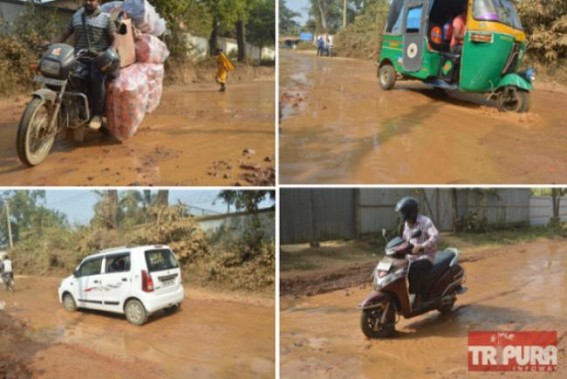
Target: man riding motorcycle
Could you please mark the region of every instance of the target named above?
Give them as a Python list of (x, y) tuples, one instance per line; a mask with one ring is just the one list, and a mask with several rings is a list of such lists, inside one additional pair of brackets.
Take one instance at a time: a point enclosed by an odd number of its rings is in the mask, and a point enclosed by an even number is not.
[(75, 42), (75, 53), (84, 48), (92, 51), (98, 56), (88, 64), (89, 102), (92, 107), (92, 117), (89, 124), (90, 128), (97, 130), (101, 127), (104, 113), (106, 91), (105, 87), (107, 76), (118, 69), (120, 62), (115, 49), (116, 41), (115, 35), (116, 27), (110, 15), (101, 11), (99, 0), (83, 0), (83, 7), (76, 12), (61, 35), (55, 39), (53, 43), (65, 42), (73, 33)]
[[(432, 221), (427, 217), (423, 215), (419, 215), (419, 203), (414, 197), (403, 197), (396, 205), (395, 210), (400, 213), (401, 218), (404, 222), (404, 229), (401, 237), (413, 245), (412, 255), (407, 257), (411, 264), (410, 269), (408, 274), (410, 286), (409, 290), (410, 294), (414, 296), (414, 306), (418, 306), (423, 296), (424, 285), (423, 280), (432, 267), (432, 263), (436, 252), (439, 233)], [(416, 230), (420, 230), (421, 232), (418, 237), (411, 237)]]

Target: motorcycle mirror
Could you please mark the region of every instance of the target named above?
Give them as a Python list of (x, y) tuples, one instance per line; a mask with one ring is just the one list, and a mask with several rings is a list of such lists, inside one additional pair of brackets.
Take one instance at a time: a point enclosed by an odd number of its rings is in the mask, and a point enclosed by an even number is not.
[(422, 232), (421, 230), (417, 229), (418, 230), (414, 230), (411, 234), (411, 238), (417, 238), (421, 236)]

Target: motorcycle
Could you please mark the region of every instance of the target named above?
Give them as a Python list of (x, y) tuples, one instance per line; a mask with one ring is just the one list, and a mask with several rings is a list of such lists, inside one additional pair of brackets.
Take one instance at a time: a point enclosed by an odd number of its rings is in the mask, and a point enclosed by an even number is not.
[(83, 127), (89, 122), (91, 111), (87, 94), (88, 65), (96, 58), (97, 54), (91, 50), (85, 49), (80, 50), (75, 54), (73, 46), (61, 43), (57, 43), (49, 46), (40, 61), (38, 68), (40, 74), (33, 80), (41, 84), (41, 88), (34, 92), (31, 100), (26, 107), (19, 123), (16, 144), (18, 156), (23, 163), (29, 167), (37, 165), (43, 161), (50, 151), (59, 132), (63, 130), (69, 130), (75, 139), (82, 140)]
[[(395, 326), (400, 316), (411, 318), (425, 313), (432, 310), (437, 310), (444, 314), (452, 311), (458, 295), (467, 290), (463, 286), (465, 275), (463, 268), (457, 263), (460, 252), (454, 248), (448, 248), (443, 251), (436, 253), (431, 270), (427, 273), (424, 282), (425, 290), (423, 291), (424, 297), (419, 304), (415, 304), (409, 293), (409, 284), (408, 275), (411, 264), (406, 257), (412, 253), (413, 245), (398, 236), (388, 242), (385, 248), (385, 256), (377, 265), (372, 274), (374, 291), (358, 306), (361, 311), (360, 327), (365, 336), (369, 338), (384, 338), (392, 336), (395, 331)], [(412, 234), (412, 239), (421, 236), (421, 231), (417, 231)]]
[(14, 292), (14, 281), (9, 273), (1, 273), (0, 276), (0, 284), (4, 284), (6, 291), (10, 292)]

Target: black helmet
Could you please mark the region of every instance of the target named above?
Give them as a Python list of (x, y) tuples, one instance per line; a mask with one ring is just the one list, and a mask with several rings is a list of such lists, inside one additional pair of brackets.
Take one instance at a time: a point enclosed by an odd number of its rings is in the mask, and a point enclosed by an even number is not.
[(400, 213), (402, 217), (403, 221), (410, 221), (414, 222), (417, 218), (419, 202), (415, 198), (411, 197), (404, 197), (396, 204), (395, 211)]
[(112, 48), (108, 48), (96, 58), (96, 65), (100, 72), (107, 75), (111, 75), (117, 72), (120, 67), (120, 58), (116, 51)]

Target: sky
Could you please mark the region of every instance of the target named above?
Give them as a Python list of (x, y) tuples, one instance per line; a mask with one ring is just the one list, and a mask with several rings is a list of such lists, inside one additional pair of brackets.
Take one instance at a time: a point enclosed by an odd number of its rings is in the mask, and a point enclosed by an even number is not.
[[(93, 208), (100, 197), (91, 189), (46, 189), (46, 206), (47, 208), (56, 210), (66, 215), (70, 224), (88, 224), (94, 213)], [(170, 204), (175, 204), (179, 200), (188, 205), (196, 208), (191, 209), (191, 214), (202, 215), (205, 209), (207, 214), (216, 214), (226, 213), (226, 204), (219, 200), (215, 200), (220, 190), (187, 190), (169, 189), (169, 200)], [(261, 203), (260, 207), (268, 207), (273, 205), (272, 201), (268, 200)], [(232, 207), (230, 211), (235, 211)]]
[(309, 0), (285, 0), (286, 7), (292, 10), (301, 14), (301, 16), (299, 17), (294, 18), (300, 25), (304, 25), (307, 20), (308, 14), (308, 10), (305, 8), (309, 8)]

